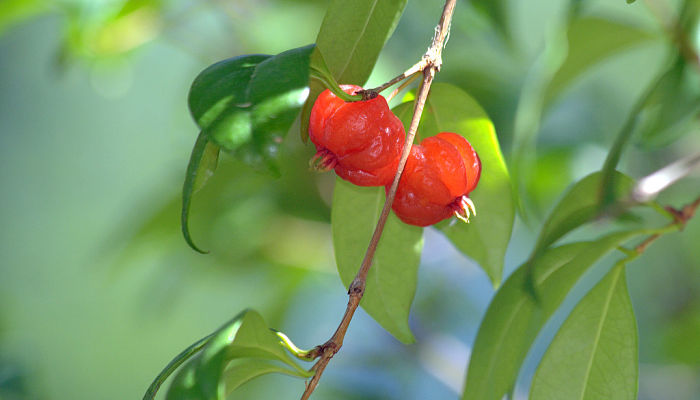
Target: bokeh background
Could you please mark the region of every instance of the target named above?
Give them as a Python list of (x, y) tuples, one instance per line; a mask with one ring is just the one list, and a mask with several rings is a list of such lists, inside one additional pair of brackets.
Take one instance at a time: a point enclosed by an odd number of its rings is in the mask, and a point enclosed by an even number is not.
[[(249, 306), (261, 312), (268, 324), (285, 332), (302, 348), (325, 342), (340, 319), (347, 297), (335, 270), (328, 222), (333, 176), (307, 172), (306, 162), (313, 152), (293, 130), (285, 144), (283, 177), (276, 181), (225, 156), (216, 175), (195, 199), (191, 225), (195, 240), (212, 253), (200, 256), (187, 247), (179, 231), (180, 190), (188, 157), (197, 132), (185, 106), (189, 85), (199, 71), (217, 60), (244, 53), (276, 53), (313, 42), (324, 14), (327, 1), (275, 0), (3, 0), (0, 4), (0, 368), (0, 399), (139, 399), (152, 379), (175, 354)], [(511, 160), (516, 118), (534, 119), (537, 155), (526, 178), (527, 217), (518, 219), (506, 258), (506, 275), (528, 255), (538, 225), (568, 184), (601, 167), (607, 151), (637, 97), (663, 65), (669, 41), (643, 1), (628, 6), (623, 0), (590, 0), (582, 3), (582, 14), (628, 23), (658, 38), (617, 52), (584, 73), (544, 110), (541, 120), (520, 98), (537, 74), (533, 73), (566, 17), (566, 0), (505, 1), (509, 39), (466, 1), (459, 1), (439, 80), (458, 84), (477, 98), (493, 119), (506, 157)], [(343, 349), (334, 359), (314, 397), (321, 399), (455, 399), (461, 391), (466, 364), (479, 322), (495, 291), (476, 264), (456, 252), (439, 233), (428, 228), (411, 323), (418, 342), (403, 347), (360, 310), (352, 324)], [(683, 232), (660, 238), (629, 270), (629, 282), (640, 330), (640, 399), (700, 399), (700, 218), (694, 219)], [(411, 1), (379, 61), (369, 86), (385, 81), (413, 63), (427, 47), (442, 1)], [(623, 157), (622, 170), (637, 178), (700, 148), (700, 135), (694, 133), (662, 145), (630, 147)], [(543, 332), (527, 362), (515, 395), (522, 399), (539, 356), (573, 305), (608, 265), (602, 264), (579, 286)], [(303, 381), (275, 375), (261, 378), (242, 387), (239, 398), (296, 399), (303, 392)], [(700, 195), (700, 178), (695, 174), (672, 187), (659, 198), (663, 204), (682, 205)], [(604, 33), (591, 31), (590, 41), (608, 40)]]

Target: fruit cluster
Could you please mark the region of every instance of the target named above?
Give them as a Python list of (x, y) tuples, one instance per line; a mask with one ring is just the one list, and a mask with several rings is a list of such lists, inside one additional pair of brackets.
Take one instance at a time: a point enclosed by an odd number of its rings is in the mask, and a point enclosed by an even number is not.
[[(391, 112), (385, 99), (380, 95), (372, 99), (353, 102), (346, 102), (334, 95), (329, 89), (319, 95), (312, 109), (309, 127), (309, 137), (316, 147), (317, 153), (311, 161), (313, 168), (320, 170), (334, 169), (338, 176), (358, 186), (385, 186), (388, 191), (396, 172), (405, 139), (405, 133), (402, 122)], [(455, 133), (443, 132), (412, 146), (392, 207), (396, 215), (408, 225), (429, 226), (454, 215), (468, 223), (471, 214), (475, 214), (474, 205), (468, 196), (478, 183), (481, 171), (481, 165), (478, 155), (467, 140)], [(342, 85), (341, 89), (350, 94), (354, 94), (363, 89), (353, 85)]]

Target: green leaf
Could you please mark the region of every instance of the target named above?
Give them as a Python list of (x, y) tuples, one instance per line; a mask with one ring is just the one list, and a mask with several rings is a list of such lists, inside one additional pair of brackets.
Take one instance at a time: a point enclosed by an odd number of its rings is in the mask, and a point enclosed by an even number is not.
[(507, 0), (472, 0), (470, 3), (478, 10), (489, 18), (501, 34), (507, 37), (509, 33), (509, 22), (507, 9), (508, 5)]
[[(408, 324), (408, 318), (417, 283), (417, 274), (422, 246), (422, 228), (404, 224), (392, 213), (388, 219), (368, 275), (365, 293), (360, 304), (374, 319), (399, 340), (405, 343), (412, 343), (414, 339)], [(359, 187), (337, 178), (335, 187), (331, 217), (332, 231), (336, 262), (341, 280), (347, 288), (354, 278), (361, 264), (385, 200), (384, 188)]]
[(568, 317), (551, 343), (542, 360), (533, 379), (530, 399), (535, 400), (556, 398), (590, 400), (604, 399), (629, 400), (637, 399), (638, 376), (638, 344), (636, 320), (626, 284), (624, 263), (619, 263), (585, 296)]
[(212, 338), (213, 333), (194, 343), (179, 354), (164, 368), (154, 380), (147, 390), (142, 400), (150, 400), (154, 399), (160, 387), (175, 370), (183, 363), (199, 352), (208, 342)]
[(649, 98), (639, 115), (640, 120), (637, 125), (639, 140), (645, 147), (660, 147), (668, 145), (688, 132), (697, 131), (698, 127), (697, 115), (700, 111), (700, 77), (693, 65), (688, 65), (683, 57), (678, 55), (673, 65), (661, 78), (658, 84), (650, 94)]
[[(312, 376), (314, 372), (309, 372), (297, 365), (287, 352), (275, 333), (269, 329), (260, 315), (253, 310), (246, 310), (234, 318), (210, 336), (195, 358), (191, 359), (176, 375), (165, 397), (169, 400), (199, 399), (206, 400), (223, 400), (228, 393), (247, 381), (265, 373), (279, 372), (294, 376), (305, 378)], [(171, 372), (173, 368), (165, 368)]]
[[(599, 214), (599, 198), (602, 172), (595, 172), (582, 179), (570, 188), (555, 207), (544, 223), (536, 244), (533, 254), (540, 252), (574, 229), (590, 221)], [(621, 173), (615, 172), (615, 184), (613, 191), (616, 199), (623, 198), (629, 194), (634, 183), (632, 179)]]
[(573, 20), (567, 34), (569, 51), (563, 64), (551, 80), (545, 95), (545, 103), (550, 103), (577, 78), (595, 64), (611, 56), (619, 54), (623, 51), (634, 46), (644, 44), (658, 38), (647, 31), (634, 26), (601, 18), (588, 17)]
[[(601, 258), (630, 239), (647, 232), (643, 230), (616, 232), (592, 242), (579, 242), (546, 249), (537, 258), (522, 265), (510, 276), (496, 294), (489, 307), (478, 331), (468, 369), (466, 384), (462, 397), (463, 400), (499, 400), (514, 387), (520, 367), (530, 347), (544, 324), (558, 308), (570, 290), (584, 273)], [(532, 283), (538, 295), (537, 299), (532, 295)], [(533, 280), (528, 280), (531, 271)]]
[[(343, 0), (333, 0), (328, 8), (316, 40), (316, 45), (321, 58), (327, 66), (335, 80), (342, 84), (349, 84), (364, 85), (369, 77), (384, 45), (393, 32), (405, 7), (407, 0), (355, 0), (350, 2)], [(308, 137), (308, 120), (315, 98), (325, 89), (321, 83), (312, 80), (310, 87), (310, 93), (302, 113), (300, 134), (304, 142)]]
[(363, 85), (368, 78), (385, 43), (393, 32), (405, 7), (407, 0), (355, 0), (351, 2), (344, 0), (333, 0), (327, 11), (318, 35), (316, 43), (334, 77), (341, 83)]
[(280, 144), (307, 98), (308, 94), (310, 56), (315, 46), (311, 45), (282, 52), (276, 56), (258, 55), (246, 55), (222, 61), (211, 66), (200, 73), (193, 83), (189, 96), (189, 104), (192, 115), (204, 134), (212, 141), (225, 150), (233, 153), (245, 161), (255, 166), (265, 166), (274, 173), (279, 174), (277, 160)]
[(188, 222), (192, 196), (203, 187), (206, 182), (213, 174), (217, 166), (220, 149), (220, 147), (210, 142), (205, 134), (201, 132), (198, 137), (192, 152), (186, 173), (182, 194), (181, 223), (181, 230), (186, 241), (191, 248), (201, 253), (206, 253), (195, 245), (190, 235)]
[[(501, 281), (504, 255), (510, 238), (515, 215), (509, 175), (498, 142), (492, 123), (486, 114), (473, 98), (456, 86), (436, 82), (432, 87), (418, 131), (420, 138), (432, 136), (444, 131), (455, 132), (465, 137), (472, 145), (477, 152), (482, 162), (482, 172), (478, 187), (469, 195), (476, 205), (477, 215), (467, 224), (454, 220), (442, 222), (437, 226), (457, 248), (480, 264), (496, 287)], [(394, 109), (395, 114), (408, 126), (412, 113), (412, 101), (398, 106)]]
[(226, 389), (228, 393), (232, 392), (245, 383), (261, 375), (272, 373), (280, 373), (296, 377), (307, 378), (313, 376), (313, 373), (300, 374), (299, 372), (289, 369), (268, 361), (257, 359), (241, 359), (235, 361), (235, 365), (229, 366), (225, 373), (224, 377)]
[(3, 0), (0, 4), (0, 35), (6, 31), (11, 26), (24, 20), (44, 12), (51, 10), (51, 4), (45, 0)]

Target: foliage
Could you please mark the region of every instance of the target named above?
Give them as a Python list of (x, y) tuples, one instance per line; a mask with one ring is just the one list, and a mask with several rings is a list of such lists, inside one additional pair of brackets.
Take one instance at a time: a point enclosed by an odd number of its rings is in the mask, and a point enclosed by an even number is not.
[[(693, 150), (700, 107), (697, 47), (694, 40), (700, 6), (694, 0), (681, 1), (674, 21), (629, 18), (572, 0), (543, 34), (540, 47), (524, 45), (515, 2), (487, 1), (459, 2), (442, 67), (428, 97), (415, 140), (453, 130), (471, 141), (484, 164), (480, 184), (471, 197), (478, 212), (469, 224), (448, 220), (426, 229), (404, 224), (391, 213), (374, 256), (360, 307), (392, 337), (408, 346), (424, 346), (429, 313), (416, 322), (416, 294), (434, 270), (422, 271), (434, 256), (430, 238), (440, 238), (450, 250), (477, 265), (495, 292), (483, 316), (471, 311), (448, 318), (461, 327), (469, 318), (480, 319), (460, 398), (499, 400), (518, 391), (533, 369), (529, 398), (636, 398), (639, 390), (639, 347), (647, 333), (632, 305), (637, 302), (631, 281), (644, 274), (631, 265), (657, 238), (684, 228), (698, 205), (684, 209), (669, 207), (662, 192), (659, 202), (640, 203), (631, 196), (639, 178)], [(336, 0), (313, 7), (327, 7), (314, 44), (263, 54), (238, 55), (213, 64), (197, 75), (189, 90), (188, 106), (198, 129), (185, 174), (180, 203), (173, 196), (133, 233), (124, 253), (137, 258), (144, 243), (170, 252), (175, 244), (173, 216), (179, 208), (182, 233), (189, 247), (216, 260), (221, 270), (249, 280), (243, 286), (270, 296), (272, 305), (259, 307), (274, 324), (320, 325), (318, 319), (336, 321), (341, 313), (289, 317), (292, 300), (309, 303), (311, 297), (295, 297), (311, 270), (330, 260), (313, 261), (311, 255), (326, 245), (333, 247), (339, 284), (351, 288), (386, 199), (385, 189), (358, 187), (339, 179), (313, 176), (305, 167), (312, 150), (307, 140), (309, 115), (316, 96), (327, 87), (338, 92), (337, 83), (363, 84), (402, 72), (404, 60), (418, 61), (432, 31), (421, 32), (421, 42), (393, 43), (414, 33), (418, 18), (431, 25), (438, 14), (427, 5), (412, 6), (404, 0)], [(320, 372), (293, 359), (313, 361), (328, 343), (319, 342), (311, 351), (299, 350), (284, 334), (271, 330), (259, 312), (248, 309), (176, 356), (158, 375), (143, 399), (152, 399), (170, 376), (167, 399), (222, 399), (261, 376), (275, 373), (306, 380)], [(168, 32), (171, 7), (167, 2), (123, 0), (87, 11), (76, 3), (8, 2), (0, 6), (0, 34), (34, 15), (62, 10), (66, 35), (58, 55), (61, 63), (75, 59), (91, 63), (128, 58), (138, 49)], [(659, 55), (619, 98), (606, 98), (596, 75), (641, 52)], [(416, 101), (416, 90), (410, 90), (391, 108), (408, 130)], [(697, 300), (692, 295), (678, 315), (690, 322), (677, 331), (693, 338), (698, 320), (691, 315)], [(606, 160), (576, 161), (590, 147), (607, 154)], [(616, 10), (639, 14), (645, 2), (620, 2)], [(584, 112), (618, 114), (600, 125)], [(179, 248), (162, 261), (191, 262)], [(447, 305), (447, 289), (433, 292), (433, 302)], [(699, 194), (686, 191), (675, 197), (687, 204)], [(557, 332), (551, 340), (543, 333), (549, 329)], [(380, 347), (372, 357), (381, 358), (385, 349)], [(233, 311), (254, 305), (236, 303)], [(293, 7), (306, 7), (300, 2), (286, 0)], [(295, 338), (308, 343), (319, 337)], [(178, 295), (168, 292), (166, 303)], [(312, 235), (309, 226), (321, 227)]]
[[(393, 29), (406, 2), (335, 2), (330, 5), (317, 39), (317, 47), (294, 49), (275, 56), (247, 55), (216, 63), (198, 75), (190, 92), (190, 110), (202, 131), (193, 152), (183, 193), (183, 233), (193, 248), (187, 228), (189, 203), (200, 174), (211, 174), (220, 147), (244, 161), (266, 159), (269, 167), (277, 171), (271, 161), (305, 100), (301, 129), (305, 141), (310, 106), (321, 89), (329, 87), (342, 96), (336, 82), (363, 84), (383, 44)], [(635, 126), (630, 122), (623, 127), (601, 171), (579, 180), (563, 197), (544, 222), (530, 256), (498, 292), (481, 325), (468, 371), (463, 399), (500, 399), (514, 389), (518, 372), (539, 331), (584, 273), (605, 255), (635, 237), (660, 233), (649, 228), (615, 232), (589, 240), (552, 247), (564, 236), (594, 220), (607, 210), (619, 214), (629, 208), (634, 180), (614, 170)], [(636, 398), (637, 388), (636, 322), (625, 284), (624, 259), (583, 298), (559, 331), (542, 360), (533, 381), (531, 398), (572, 397)], [(478, 220), (468, 225), (443, 222), (438, 227), (458, 250), (475, 260), (498, 288), (515, 215), (509, 176), (491, 120), (474, 99), (457, 86), (437, 83), (432, 89), (417, 131), (417, 140), (448, 130), (464, 135), (479, 152), (484, 170), (480, 186), (473, 197), (479, 208)], [(415, 341), (408, 318), (416, 287), (423, 229), (404, 224), (392, 215), (387, 224), (372, 263), (362, 307), (388, 331), (405, 344)], [(540, 76), (540, 88), (527, 91), (527, 100), (545, 109), (567, 85), (590, 66), (622, 49), (655, 38), (645, 31), (604, 20), (578, 17), (580, 4), (573, 4), (567, 31), (568, 53), (558, 62), (550, 61)], [(386, 198), (383, 188), (361, 188), (337, 179), (330, 214), (338, 273), (346, 287), (351, 287)], [(199, 376), (192, 362), (178, 374), (169, 393), (182, 393), (188, 398), (224, 398), (222, 373), (232, 360), (225, 358), (209, 369), (215, 372), (212, 378)], [(641, 108), (653, 93), (658, 98), (678, 86), (685, 59), (679, 58), (670, 71), (660, 79), (660, 89), (642, 95)], [(269, 371), (281, 371), (257, 360), (235, 363), (233, 385)], [(515, 164), (522, 162), (537, 123), (520, 126), (523, 140), (515, 143)], [(416, 100), (415, 92), (393, 110), (408, 128)], [(495, 26), (505, 26), (505, 11), (502, 3), (475, 4), (494, 17)], [(613, 40), (597, 40), (598, 46), (584, 46), (581, 41), (590, 31)], [(667, 125), (657, 118), (656, 126), (647, 122), (647, 133)], [(192, 385), (212, 387), (196, 395)], [(635, 338), (620, 345), (619, 337)], [(609, 375), (620, 376), (614, 381), (604, 378)], [(698, 97), (689, 92), (690, 104)], [(686, 112), (696, 112), (697, 107), (689, 106)], [(639, 107), (628, 119), (633, 122)], [(206, 152), (209, 142), (216, 146)], [(556, 45), (545, 51), (556, 52)]]

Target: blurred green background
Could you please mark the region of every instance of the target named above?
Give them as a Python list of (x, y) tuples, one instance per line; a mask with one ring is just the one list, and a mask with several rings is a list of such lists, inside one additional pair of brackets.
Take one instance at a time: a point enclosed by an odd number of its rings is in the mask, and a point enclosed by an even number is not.
[[(174, 355), (248, 306), (261, 312), (268, 324), (285, 332), (302, 348), (325, 342), (340, 319), (347, 297), (335, 270), (328, 222), (333, 176), (306, 171), (312, 145), (302, 145), (294, 127), (284, 147), (283, 176), (278, 181), (225, 157), (211, 183), (195, 197), (191, 221), (194, 240), (212, 253), (201, 256), (187, 247), (179, 231), (179, 194), (188, 157), (197, 132), (185, 106), (189, 85), (199, 71), (217, 60), (245, 53), (275, 53), (314, 42), (327, 1), (276, 0), (56, 0), (3, 0), (0, 4), (0, 220), (0, 399), (139, 399), (152, 379)], [(506, 275), (528, 254), (538, 225), (564, 189), (575, 180), (600, 168), (614, 137), (637, 97), (663, 65), (669, 41), (643, 2), (628, 5), (622, 0), (592, 0), (581, 3), (581, 14), (629, 24), (654, 38), (622, 49), (594, 65), (545, 106), (541, 121), (526, 95), (538, 78), (546, 49), (556, 46), (569, 2), (563, 0), (504, 1), (508, 38), (466, 1), (459, 1), (439, 80), (460, 85), (477, 98), (494, 120), (506, 158), (517, 157), (518, 131), (533, 131), (537, 155), (523, 174), (527, 213), (518, 221), (506, 259)], [(437, 231), (428, 229), (411, 321), (418, 343), (401, 346), (361, 310), (352, 324), (343, 349), (334, 359), (314, 397), (352, 399), (451, 399), (461, 393), (465, 367), (478, 324), (494, 292), (486, 277), (473, 262), (460, 255)], [(700, 399), (700, 221), (696, 217), (682, 233), (662, 237), (629, 270), (630, 288), (640, 328), (640, 399)], [(381, 83), (413, 63), (427, 47), (442, 1), (410, 1), (395, 34), (388, 42), (368, 86)], [(700, 148), (700, 135), (693, 133), (649, 147), (643, 143), (629, 148), (620, 167), (636, 179)], [(239, 398), (296, 399), (303, 391), (303, 381), (268, 375), (242, 387)], [(576, 300), (593, 283), (595, 276), (587, 280), (549, 324), (526, 363), (515, 398), (524, 398), (537, 359)], [(663, 193), (660, 202), (680, 206), (699, 196), (700, 178), (696, 173)], [(579, 43), (610, 40), (606, 33), (592, 28)]]

